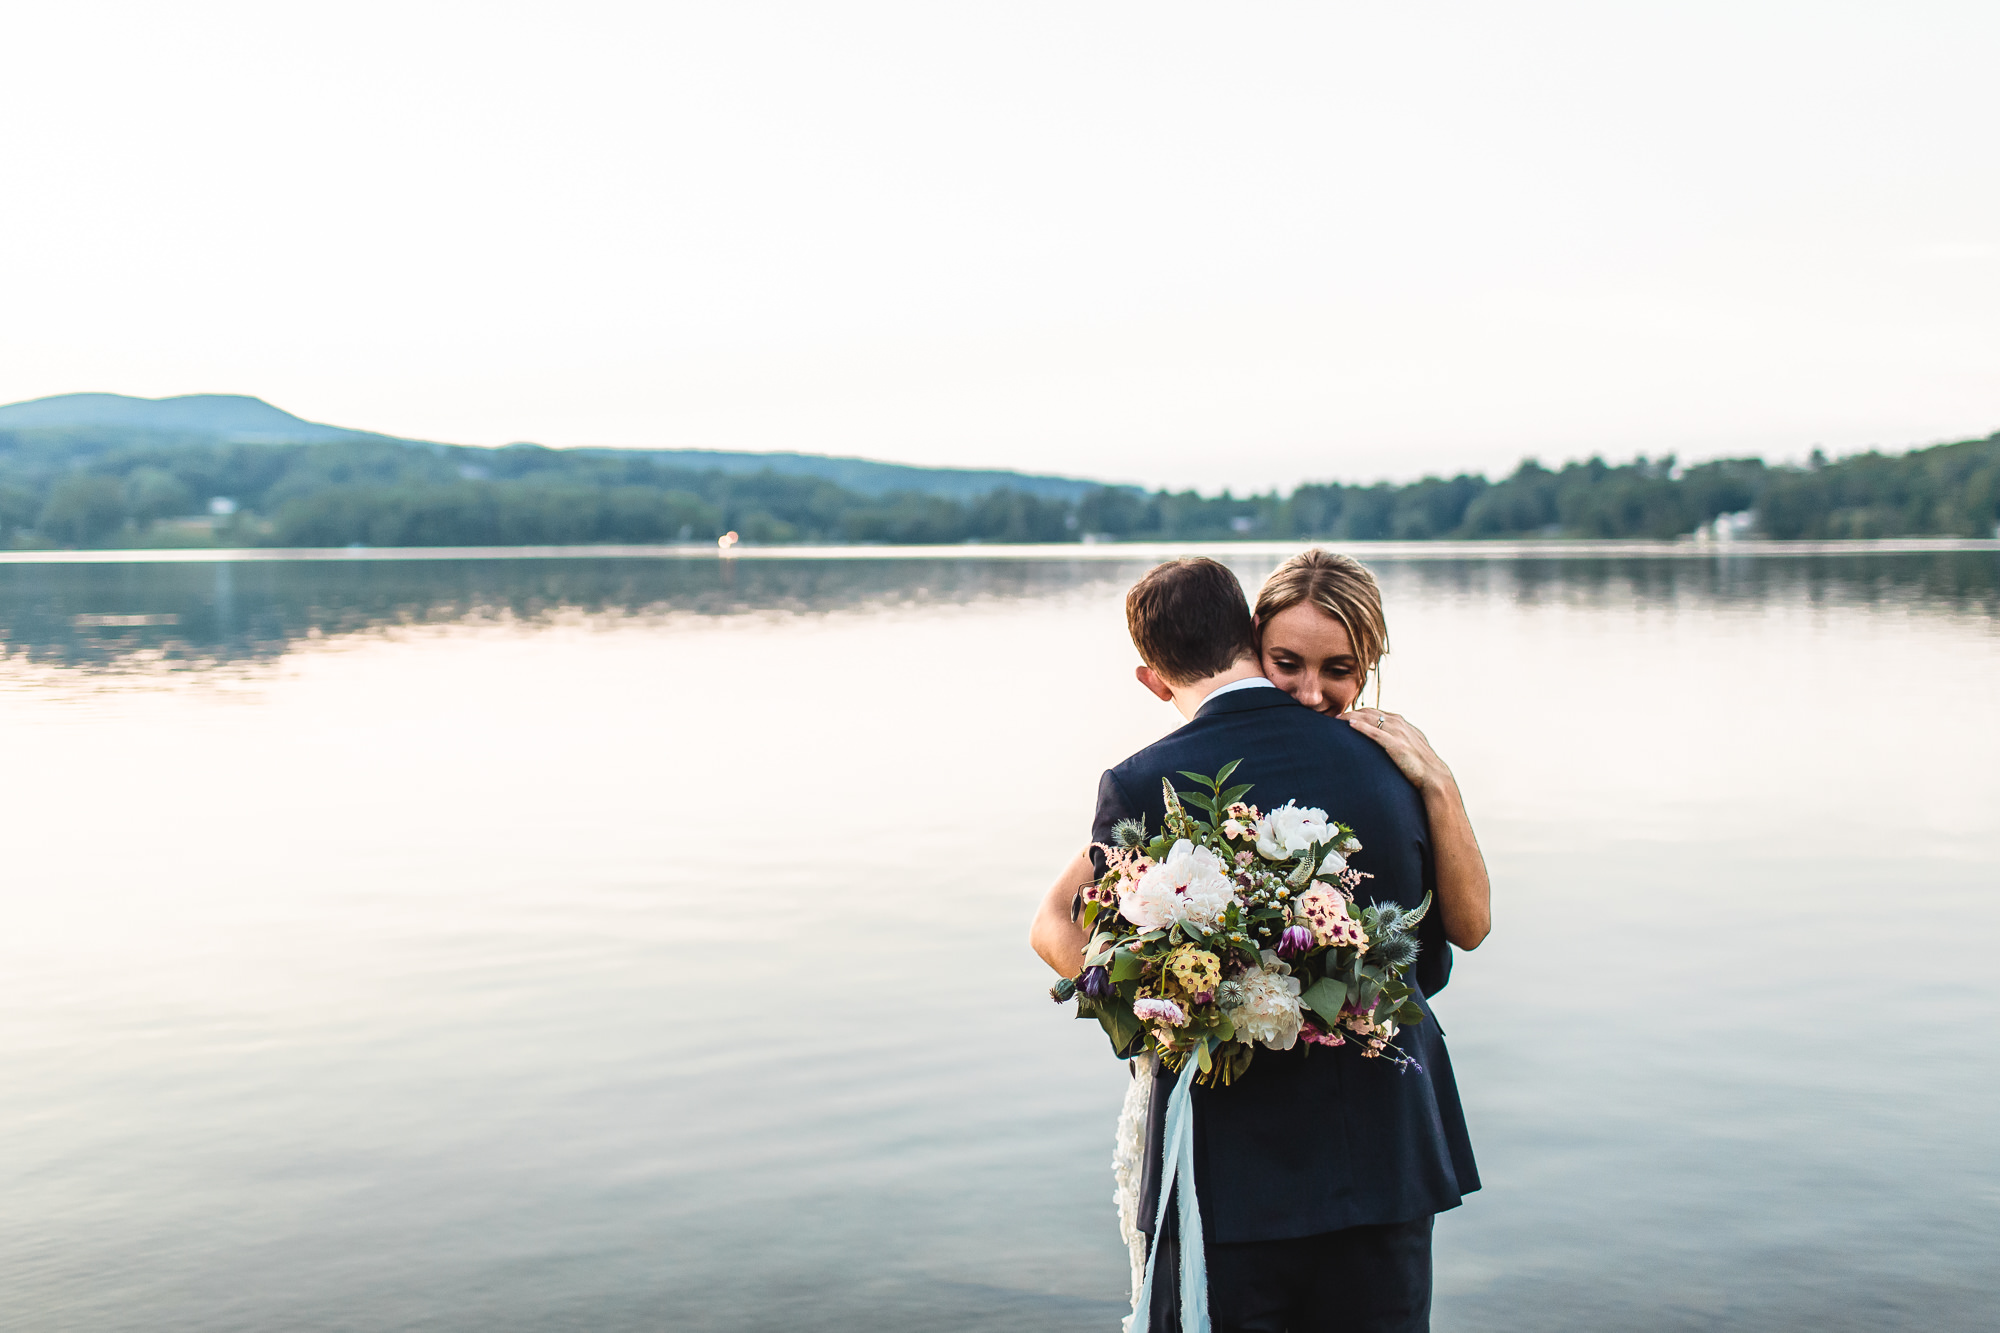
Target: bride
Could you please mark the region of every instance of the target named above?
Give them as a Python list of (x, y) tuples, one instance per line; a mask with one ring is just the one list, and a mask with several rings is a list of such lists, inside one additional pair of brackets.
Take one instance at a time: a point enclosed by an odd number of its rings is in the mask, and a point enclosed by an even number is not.
[[(1434, 751), (1423, 733), (1401, 716), (1381, 710), (1378, 665), (1389, 646), (1379, 587), (1370, 570), (1350, 557), (1315, 549), (1289, 558), (1265, 580), (1254, 607), (1264, 676), (1306, 706), (1341, 719), (1381, 747), (1422, 797), (1430, 827), (1437, 880), (1437, 902), (1449, 941), (1459, 949), (1474, 949), (1490, 929), (1489, 877), (1452, 771)], [(1377, 707), (1357, 706), (1370, 674), (1376, 675)]]

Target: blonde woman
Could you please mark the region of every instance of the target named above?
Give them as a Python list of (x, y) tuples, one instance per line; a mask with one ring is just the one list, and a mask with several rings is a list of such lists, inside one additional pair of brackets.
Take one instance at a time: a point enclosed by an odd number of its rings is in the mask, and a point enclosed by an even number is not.
[(1422, 797), (1432, 838), (1438, 900), (1447, 939), (1460, 949), (1475, 949), (1490, 929), (1490, 887), (1487, 871), (1454, 776), (1420, 730), (1399, 715), (1360, 703), (1364, 689), (1389, 644), (1379, 585), (1367, 567), (1346, 556), (1315, 549), (1291, 557), (1267, 578), (1256, 599), (1255, 614), (1263, 676), (1309, 708), (1338, 718), (1381, 747)]

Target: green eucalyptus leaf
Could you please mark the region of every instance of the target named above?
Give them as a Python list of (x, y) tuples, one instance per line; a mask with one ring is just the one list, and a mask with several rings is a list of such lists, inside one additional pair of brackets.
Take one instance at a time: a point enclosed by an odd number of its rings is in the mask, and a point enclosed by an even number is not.
[(1338, 1025), (1340, 1013), (1347, 1000), (1348, 990), (1342, 983), (1331, 978), (1323, 978), (1301, 993), (1300, 1000), (1330, 1026)]

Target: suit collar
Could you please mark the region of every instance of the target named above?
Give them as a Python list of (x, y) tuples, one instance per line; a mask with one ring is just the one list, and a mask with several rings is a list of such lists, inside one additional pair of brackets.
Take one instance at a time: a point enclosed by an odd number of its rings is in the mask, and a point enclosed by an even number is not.
[(1270, 708), (1301, 705), (1282, 689), (1273, 686), (1233, 690), (1218, 697), (1210, 697), (1197, 709), (1195, 720), (1227, 714)]

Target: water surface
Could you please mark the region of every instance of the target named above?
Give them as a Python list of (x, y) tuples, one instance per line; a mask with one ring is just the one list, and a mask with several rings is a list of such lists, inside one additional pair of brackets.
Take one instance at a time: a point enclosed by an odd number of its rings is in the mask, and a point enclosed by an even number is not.
[[(1086, 835), (1097, 772), (1178, 720), (1134, 685), (1118, 601), (1141, 564), (1003, 559), (616, 560), (0, 565), (0, 716), (8, 853), (0, 958), (0, 1326), (58, 1330), (1023, 1330), (1116, 1328), (1125, 1268), (1110, 1203), (1109, 1140), (1123, 1078), (1095, 1029), (1048, 1005), (1024, 921), (1048, 879)], [(1495, 873), (1496, 931), (1439, 998), (1487, 1187), (1439, 1223), (1439, 1330), (1986, 1329), (2000, 1295), (1997, 1023), (2000, 557), (1942, 553), (1811, 558), (1382, 560), (1393, 639), (1383, 702), (1423, 725), (1459, 773)], [(1251, 584), (1273, 560), (1235, 556)]]

